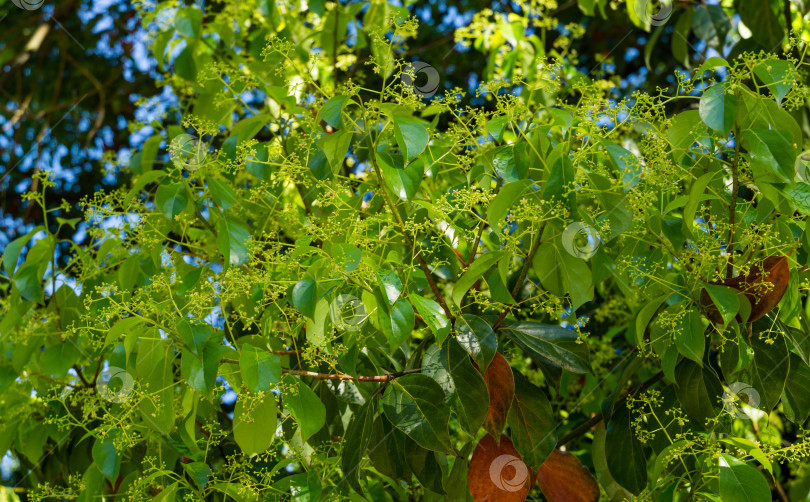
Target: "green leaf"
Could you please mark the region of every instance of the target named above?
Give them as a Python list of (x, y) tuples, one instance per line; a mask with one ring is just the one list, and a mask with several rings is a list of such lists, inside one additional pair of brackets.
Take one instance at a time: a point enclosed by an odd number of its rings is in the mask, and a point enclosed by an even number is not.
[(176, 74), (187, 81), (194, 82), (196, 81), (197, 71), (197, 66), (194, 57), (193, 46), (188, 44), (174, 60), (174, 69)]
[(369, 446), (369, 442), (372, 435), (374, 418), (376, 414), (375, 400), (369, 399), (355, 411), (349, 422), (344, 435), (341, 453), (341, 465), (344, 479), (359, 493), (365, 493), (359, 482), (359, 476), (360, 464)]
[(610, 474), (620, 486), (635, 494), (640, 493), (647, 483), (647, 460), (642, 443), (637, 438), (631, 423), (631, 415), (626, 405), (616, 406), (607, 427), (605, 437), (605, 452), (608, 469)]
[(207, 343), (203, 349), (202, 355), (195, 355), (189, 350), (183, 350), (181, 363), (182, 373), (183, 377), (191, 388), (204, 395), (208, 395), (213, 390), (222, 353), (224, 348), (215, 337)]
[(246, 344), (242, 346), (240, 356), (240, 371), (244, 384), (253, 392), (261, 392), (269, 390), (272, 385), (278, 383), (282, 377), (281, 365), (279, 356), (272, 354), (252, 345)]
[(810, 415), (810, 393), (806, 391), (810, 388), (810, 367), (798, 355), (791, 353), (789, 363), (789, 372), (786, 380), (782, 398), (782, 405), (785, 415), (791, 422), (798, 423), (803, 423)]
[(474, 436), (486, 418), (489, 402), (489, 397), (487, 387), (483, 377), (473, 365), (468, 354), (457, 341), (451, 338), (442, 347), (440, 355), (442, 364), (451, 377), (453, 384), (455, 400), (454, 404), (461, 424), (468, 433)]
[(672, 146), (673, 157), (676, 162), (680, 162), (689, 151), (690, 147), (705, 133), (706, 129), (701, 122), (700, 115), (698, 110), (688, 110), (676, 115), (671, 126), (667, 131), (667, 137)]
[(250, 234), (245, 225), (235, 220), (230, 216), (225, 216), (219, 220), (217, 241), (219, 248), (225, 259), (227, 265), (240, 266), (246, 263), (249, 257), (247, 246), (247, 242), (250, 238)]
[(34, 234), (44, 229), (42, 226), (38, 226), (25, 235), (10, 242), (5, 248), (3, 254), (3, 266), (9, 277), (13, 276), (20, 255), (22, 250)]
[(313, 390), (298, 378), (287, 374), (284, 378), (284, 385), (282, 394), (284, 407), (288, 409), (298, 424), (300, 428), (303, 440), (305, 441), (322, 428), (326, 422), (326, 408)]
[(798, 182), (794, 185), (786, 185), (782, 190), (782, 192), (786, 198), (796, 205), (798, 211), (806, 215), (810, 215), (810, 184), (801, 182)]
[(357, 247), (347, 243), (332, 244), (332, 254), (336, 261), (344, 265), (343, 270), (348, 274), (355, 270), (360, 263), (362, 256), (362, 252)]
[(764, 338), (765, 334), (755, 333), (749, 339), (754, 352), (753, 360), (746, 370), (740, 374), (740, 380), (751, 385), (755, 391), (759, 393), (759, 403), (751, 403), (751, 405), (769, 413), (777, 404), (784, 390), (790, 367), (789, 351), (784, 336), (773, 336), (769, 338)]
[(640, 346), (644, 344), (644, 337), (647, 327), (661, 305), (669, 295), (669, 292), (651, 301), (641, 309), (636, 317), (635, 330), (635, 336), (636, 344)]
[(402, 431), (424, 448), (434, 451), (453, 451), (448, 430), (449, 414), (449, 408), (444, 404), (445, 394), (441, 387), (430, 377), (419, 374), (408, 374), (392, 381), (386, 389), (381, 401), (382, 411), (393, 425)]
[(14, 275), (14, 285), (24, 299), (41, 302), (43, 299), (43, 294), (42, 281), (45, 270), (40, 265), (42, 264), (38, 261), (28, 262), (32, 260), (27, 259), (24, 265), (19, 268)]
[(780, 181), (786, 183), (792, 183), (795, 172), (796, 151), (793, 145), (793, 136), (789, 131), (778, 129), (749, 129), (742, 132), (742, 144), (749, 153), (752, 168), (771, 173), (777, 176)]
[(783, 3), (779, 0), (764, 0), (760, 1), (743, 1), (739, 3), (739, 14), (742, 21), (751, 31), (753, 39), (763, 46), (766, 51), (773, 52), (781, 46), (785, 36), (785, 29), (784, 22), (780, 20), (780, 10)]
[(694, 426), (701, 430), (705, 429), (707, 420), (713, 419), (717, 414), (715, 410), (719, 409), (723, 390), (719, 380), (709, 365), (701, 366), (688, 359), (684, 359), (675, 367), (676, 394), (681, 405)]
[(635, 186), (641, 180), (642, 169), (639, 159), (630, 151), (606, 140), (602, 139), (601, 141), (606, 150), (613, 165), (619, 172), (620, 178), (626, 191)]
[(196, 38), (200, 35), (200, 31), (202, 19), (202, 13), (199, 9), (192, 7), (186, 7), (179, 10), (175, 20), (175, 28), (178, 34), (184, 37), (191, 38)]
[(206, 182), (214, 201), (223, 211), (226, 210), (235, 204), (238, 198), (237, 193), (226, 183), (213, 176), (208, 176)]
[(492, 229), (499, 232), (506, 224), (506, 217), (510, 209), (515, 202), (521, 198), (529, 186), (534, 183), (530, 180), (521, 180), (513, 183), (508, 183), (504, 185), (487, 209), (487, 221)]
[(433, 333), (438, 344), (442, 344), (451, 330), (451, 326), (444, 311), (438, 303), (432, 300), (412, 293), (408, 297), (425, 323), (426, 323)]
[(508, 423), (511, 430), (511, 438), (516, 449), (521, 455), (523, 461), (532, 469), (537, 469), (554, 449), (557, 441), (555, 432), (556, 424), (551, 404), (548, 400), (544, 391), (534, 385), (518, 371), (514, 370), (515, 392), (513, 403), (510, 409)]
[(237, 400), (233, 416), (233, 429), (234, 439), (244, 453), (250, 456), (264, 452), (272, 444), (275, 437), (277, 424), (277, 406), (275, 393), (265, 393), (264, 397), (256, 404), (251, 398), (251, 408), (246, 408), (244, 401), (241, 397)]
[[(495, 148), (492, 153), (492, 162), (496, 174), (506, 182), (514, 182), (525, 178), (528, 172), (528, 165), (520, 160), (518, 153), (518, 147), (510, 145)], [(526, 143), (521, 143), (523, 149), (525, 149)]]
[(210, 467), (204, 462), (191, 462), (187, 464), (182, 464), (184, 469), (199, 490), (203, 490), (207, 484), (211, 471)]
[(333, 175), (338, 173), (342, 166), (351, 144), (352, 133), (345, 131), (338, 131), (331, 134), (328, 134), (321, 138), (317, 143), (318, 148), (322, 151)]
[(763, 474), (756, 469), (723, 452), (719, 459), (719, 494), (723, 502), (757, 502), (771, 499), (771, 491)]
[(774, 96), (777, 102), (780, 103), (790, 90), (795, 82), (796, 79), (794, 66), (788, 61), (772, 59), (758, 63), (754, 67), (754, 73), (767, 87)]
[(701, 322), (699, 312), (693, 308), (685, 311), (684, 316), (674, 329), (673, 334), (674, 340), (679, 352), (683, 355), (701, 365), (702, 361), (706, 339), (704, 332), (704, 328)]
[(407, 340), (414, 327), (415, 321), (414, 310), (410, 303), (404, 299), (398, 299), (391, 308), (390, 316), (391, 328), (391, 335), (389, 342), (392, 351), (398, 347)]
[(464, 274), (457, 281), (453, 289), (452, 298), (455, 304), (460, 307), (464, 297), (469, 289), (503, 256), (503, 251), (491, 251), (481, 255), (479, 258), (475, 259)]
[(551, 325), (528, 321), (523, 321), (504, 326), (504, 332), (510, 339), (524, 350), (534, 359), (546, 362), (576, 373), (588, 373), (592, 371), (590, 366), (588, 346), (584, 341), (580, 341), (576, 332), (557, 325)]
[(329, 99), (323, 106), (320, 112), (321, 118), (333, 127), (338, 129), (342, 127), (342, 111), (349, 96), (342, 95), (338, 95)]
[(683, 215), (683, 222), (682, 227), (686, 236), (693, 236), (693, 228), (695, 224), (695, 218), (698, 205), (704, 200), (703, 195), (706, 188), (716, 174), (715, 172), (709, 172), (700, 176), (692, 185), (690, 191), (688, 200), (684, 206)]
[(718, 67), (728, 67), (729, 65), (727, 61), (723, 58), (714, 56), (709, 58), (703, 63), (701, 65), (695, 73), (695, 76), (698, 77), (702, 76), (704, 72), (711, 70)]
[(703, 285), (724, 321), (724, 324), (727, 325), (732, 321), (737, 314), (740, 308), (739, 299), (733, 289), (723, 286), (704, 283)]
[(572, 308), (576, 309), (593, 299), (594, 291), (592, 273), (586, 262), (582, 259), (572, 255), (566, 250), (561, 250), (554, 244), (550, 242), (544, 242), (538, 249), (533, 259), (534, 270), (543, 286), (558, 297), (563, 297), (567, 294), (570, 295)]
[(410, 162), (424, 151), (429, 141), (429, 136), (428, 132), (423, 125), (413, 119), (401, 116), (394, 116), (394, 130), (397, 143), (403, 154), (406, 166)]
[(117, 434), (114, 432), (103, 438), (97, 438), (94, 443), (92, 449), (92, 456), (95, 463), (101, 472), (109, 482), (114, 484), (117, 479), (121, 464), (121, 458), (114, 444)]
[(456, 333), (456, 339), (478, 365), (481, 372), (484, 372), (494, 357), (497, 350), (497, 339), (490, 325), (482, 319), (472, 314), (464, 314), (456, 319), (455, 329)]
[(305, 277), (295, 284), (292, 293), (292, 303), (301, 313), (310, 318), (314, 318), (316, 305), (318, 300), (317, 289), (317, 285), (314, 279), (310, 277)]
[(185, 183), (172, 183), (166, 178), (158, 187), (155, 196), (155, 202), (157, 206), (168, 219), (173, 220), (175, 216), (179, 215), (188, 205), (188, 191)]
[(403, 163), (403, 157), (398, 154), (391, 154), (384, 152), (377, 152), (376, 156), (378, 164), (384, 176), (386, 184), (393, 193), (402, 200), (410, 202), (416, 194), (421, 183), (424, 174), (423, 165), (419, 162), (415, 162), (411, 164), (406, 168)]
[[(139, 341), (135, 369), (135, 375), (141, 388), (148, 391), (149, 396), (138, 400), (142, 420), (158, 433), (163, 434), (170, 434), (174, 426), (175, 418), (173, 403), (175, 393), (174, 380), (174, 349), (168, 341), (160, 338), (156, 330), (152, 329), (147, 332), (150, 336), (145, 336)], [(121, 387), (112, 395), (122, 402), (129, 398), (134, 382), (125, 380), (132, 377), (123, 370), (119, 368), (111, 373), (108, 384), (120, 383)], [(109, 391), (114, 390), (110, 384)]]
[(402, 291), (402, 283), (398, 276), (394, 271), (388, 270), (377, 270), (377, 277), (378, 283), (381, 289), (385, 294), (385, 297), (389, 304), (393, 305), (399, 297)]
[(706, 125), (723, 136), (727, 136), (733, 127), (737, 115), (738, 103), (736, 95), (732, 92), (727, 92), (723, 83), (712, 86), (702, 94), (699, 104), (699, 113), (701, 118)]

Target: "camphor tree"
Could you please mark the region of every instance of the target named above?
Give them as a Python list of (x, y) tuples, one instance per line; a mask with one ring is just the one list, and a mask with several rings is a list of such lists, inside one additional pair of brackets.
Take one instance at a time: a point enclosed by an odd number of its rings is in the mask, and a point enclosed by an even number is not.
[[(127, 185), (83, 199), (84, 222), (65, 218), (46, 201), (52, 182), (44, 169), (25, 199), (41, 208), (42, 224), (4, 248), (1, 305), (0, 446), (18, 466), (4, 495), (29, 500), (523, 500), (530, 496), (555, 501), (640, 500), (804, 500), (810, 491), (810, 441), (803, 427), (810, 413), (810, 330), (806, 309), (810, 183), (803, 137), (808, 132), (804, 12), (776, 2), (756, 2), (763, 7), (679, 4), (662, 19), (648, 3), (615, 12), (604, 0), (578, 2), (590, 22), (622, 15), (651, 34), (649, 46), (667, 36), (703, 51), (674, 56), (683, 66), (669, 88), (630, 93), (617, 77), (577, 72), (581, 55), (568, 49), (586, 32), (556, 23), (553, 3), (515, 4), (507, 17), (485, 8), (454, 36), (462, 49), (487, 53), (486, 77), (475, 96), (441, 86), (441, 73), (407, 54), (420, 26), (407, 8), (385, 3), (294, 3), (246, 0), (210, 6), (139, 5), (154, 55), (183, 108), (150, 123), (155, 133), (135, 156), (106, 167), (133, 175)], [(86, 231), (92, 246), (74, 244), (74, 229)]]

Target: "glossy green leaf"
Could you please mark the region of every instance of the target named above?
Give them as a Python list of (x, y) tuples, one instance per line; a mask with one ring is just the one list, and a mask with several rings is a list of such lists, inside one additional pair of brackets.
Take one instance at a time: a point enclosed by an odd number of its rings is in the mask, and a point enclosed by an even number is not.
[(719, 380), (713, 369), (707, 365), (701, 366), (690, 360), (684, 359), (675, 367), (676, 394), (681, 405), (694, 426), (700, 429), (705, 429), (708, 420), (715, 417), (721, 405), (721, 398), (723, 390)]
[(733, 126), (737, 115), (738, 101), (736, 96), (732, 91), (727, 91), (724, 84), (716, 84), (705, 91), (700, 99), (699, 106), (699, 114), (704, 123), (713, 130), (727, 137)]
[(450, 409), (444, 404), (445, 398), (444, 390), (431, 378), (420, 374), (409, 374), (392, 381), (386, 389), (381, 401), (381, 409), (391, 423), (402, 431), (424, 448), (434, 451), (452, 451), (448, 427)]
[(250, 234), (246, 226), (242, 223), (237, 221), (229, 216), (220, 219), (218, 227), (218, 232), (217, 241), (219, 248), (226, 260), (227, 264), (238, 267), (246, 263), (249, 257), (247, 246), (247, 242), (250, 238)]
[(626, 405), (616, 407), (606, 429), (605, 438), (605, 447), (606, 459), (609, 472), (615, 481), (622, 487), (634, 494), (638, 494), (645, 486), (647, 482), (647, 460), (643, 445), (635, 435), (631, 422), (631, 415)]
[(484, 372), (494, 357), (498, 347), (497, 339), (490, 325), (482, 319), (472, 314), (464, 314), (456, 319), (455, 329), (456, 333), (456, 339), (459, 343), (470, 355), (477, 364), (481, 372)]
[(503, 256), (503, 252), (499, 251), (491, 251), (474, 260), (468, 269), (459, 279), (454, 286), (452, 296), (453, 300), (456, 305), (461, 306), (464, 297), (471, 287)]
[(351, 487), (359, 493), (365, 493), (359, 482), (359, 476), (360, 464), (369, 446), (369, 442), (372, 435), (374, 418), (376, 414), (376, 400), (368, 400), (355, 411), (346, 429), (342, 448), (341, 465), (343, 476)]
[(418, 295), (412, 294), (407, 297), (412, 303), (418, 313), (434, 334), (437, 343), (441, 344), (450, 332), (451, 326), (444, 311), (438, 303), (430, 299), (422, 297)]
[(557, 325), (551, 325), (528, 321), (509, 324), (504, 327), (504, 333), (515, 343), (535, 359), (542, 360), (576, 373), (591, 373), (587, 344), (579, 338), (576, 332)]
[(723, 452), (719, 459), (719, 493), (723, 502), (757, 502), (771, 499), (771, 491), (763, 474), (756, 469)]
[(792, 183), (795, 171), (796, 152), (793, 143), (792, 135), (789, 131), (778, 129), (749, 129), (742, 132), (742, 143), (749, 153), (752, 168), (757, 169), (774, 174), (781, 182)]
[(405, 160), (405, 164), (408, 164), (425, 150), (429, 140), (429, 134), (423, 125), (417, 121), (403, 116), (394, 116), (394, 129), (396, 140)]

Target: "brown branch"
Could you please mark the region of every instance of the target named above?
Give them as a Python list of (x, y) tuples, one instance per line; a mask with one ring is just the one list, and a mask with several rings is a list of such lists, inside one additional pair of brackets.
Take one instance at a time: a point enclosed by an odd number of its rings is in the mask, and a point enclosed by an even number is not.
[[(604, 419), (603, 413), (599, 411), (589, 420), (572, 430), (557, 442), (557, 449), (574, 439), (587, 432)], [(617, 400), (614, 406), (623, 404), (630, 395), (635, 395), (642, 392), (656, 383), (664, 377), (663, 372), (659, 372), (651, 378), (624, 394), (621, 398)]]

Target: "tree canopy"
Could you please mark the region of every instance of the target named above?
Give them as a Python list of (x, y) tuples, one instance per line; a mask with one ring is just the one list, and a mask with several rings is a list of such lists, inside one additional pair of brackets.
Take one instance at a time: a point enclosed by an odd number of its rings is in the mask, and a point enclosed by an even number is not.
[(810, 413), (809, 231), (810, 196), (807, 44), (810, 40), (804, 3), (778, 0), (690, 2), (580, 0), (568, 2), (294, 2), (263, 0), (115, 4), (109, 9), (69, 1), (53, 5), (17, 0), (0, 4), (13, 27), (0, 37), (4, 226), (6, 230), (0, 273), (0, 450), (4, 456), (0, 496), (14, 500), (450, 500), (454, 501), (803, 500), (810, 498), (810, 443), (804, 428)]

